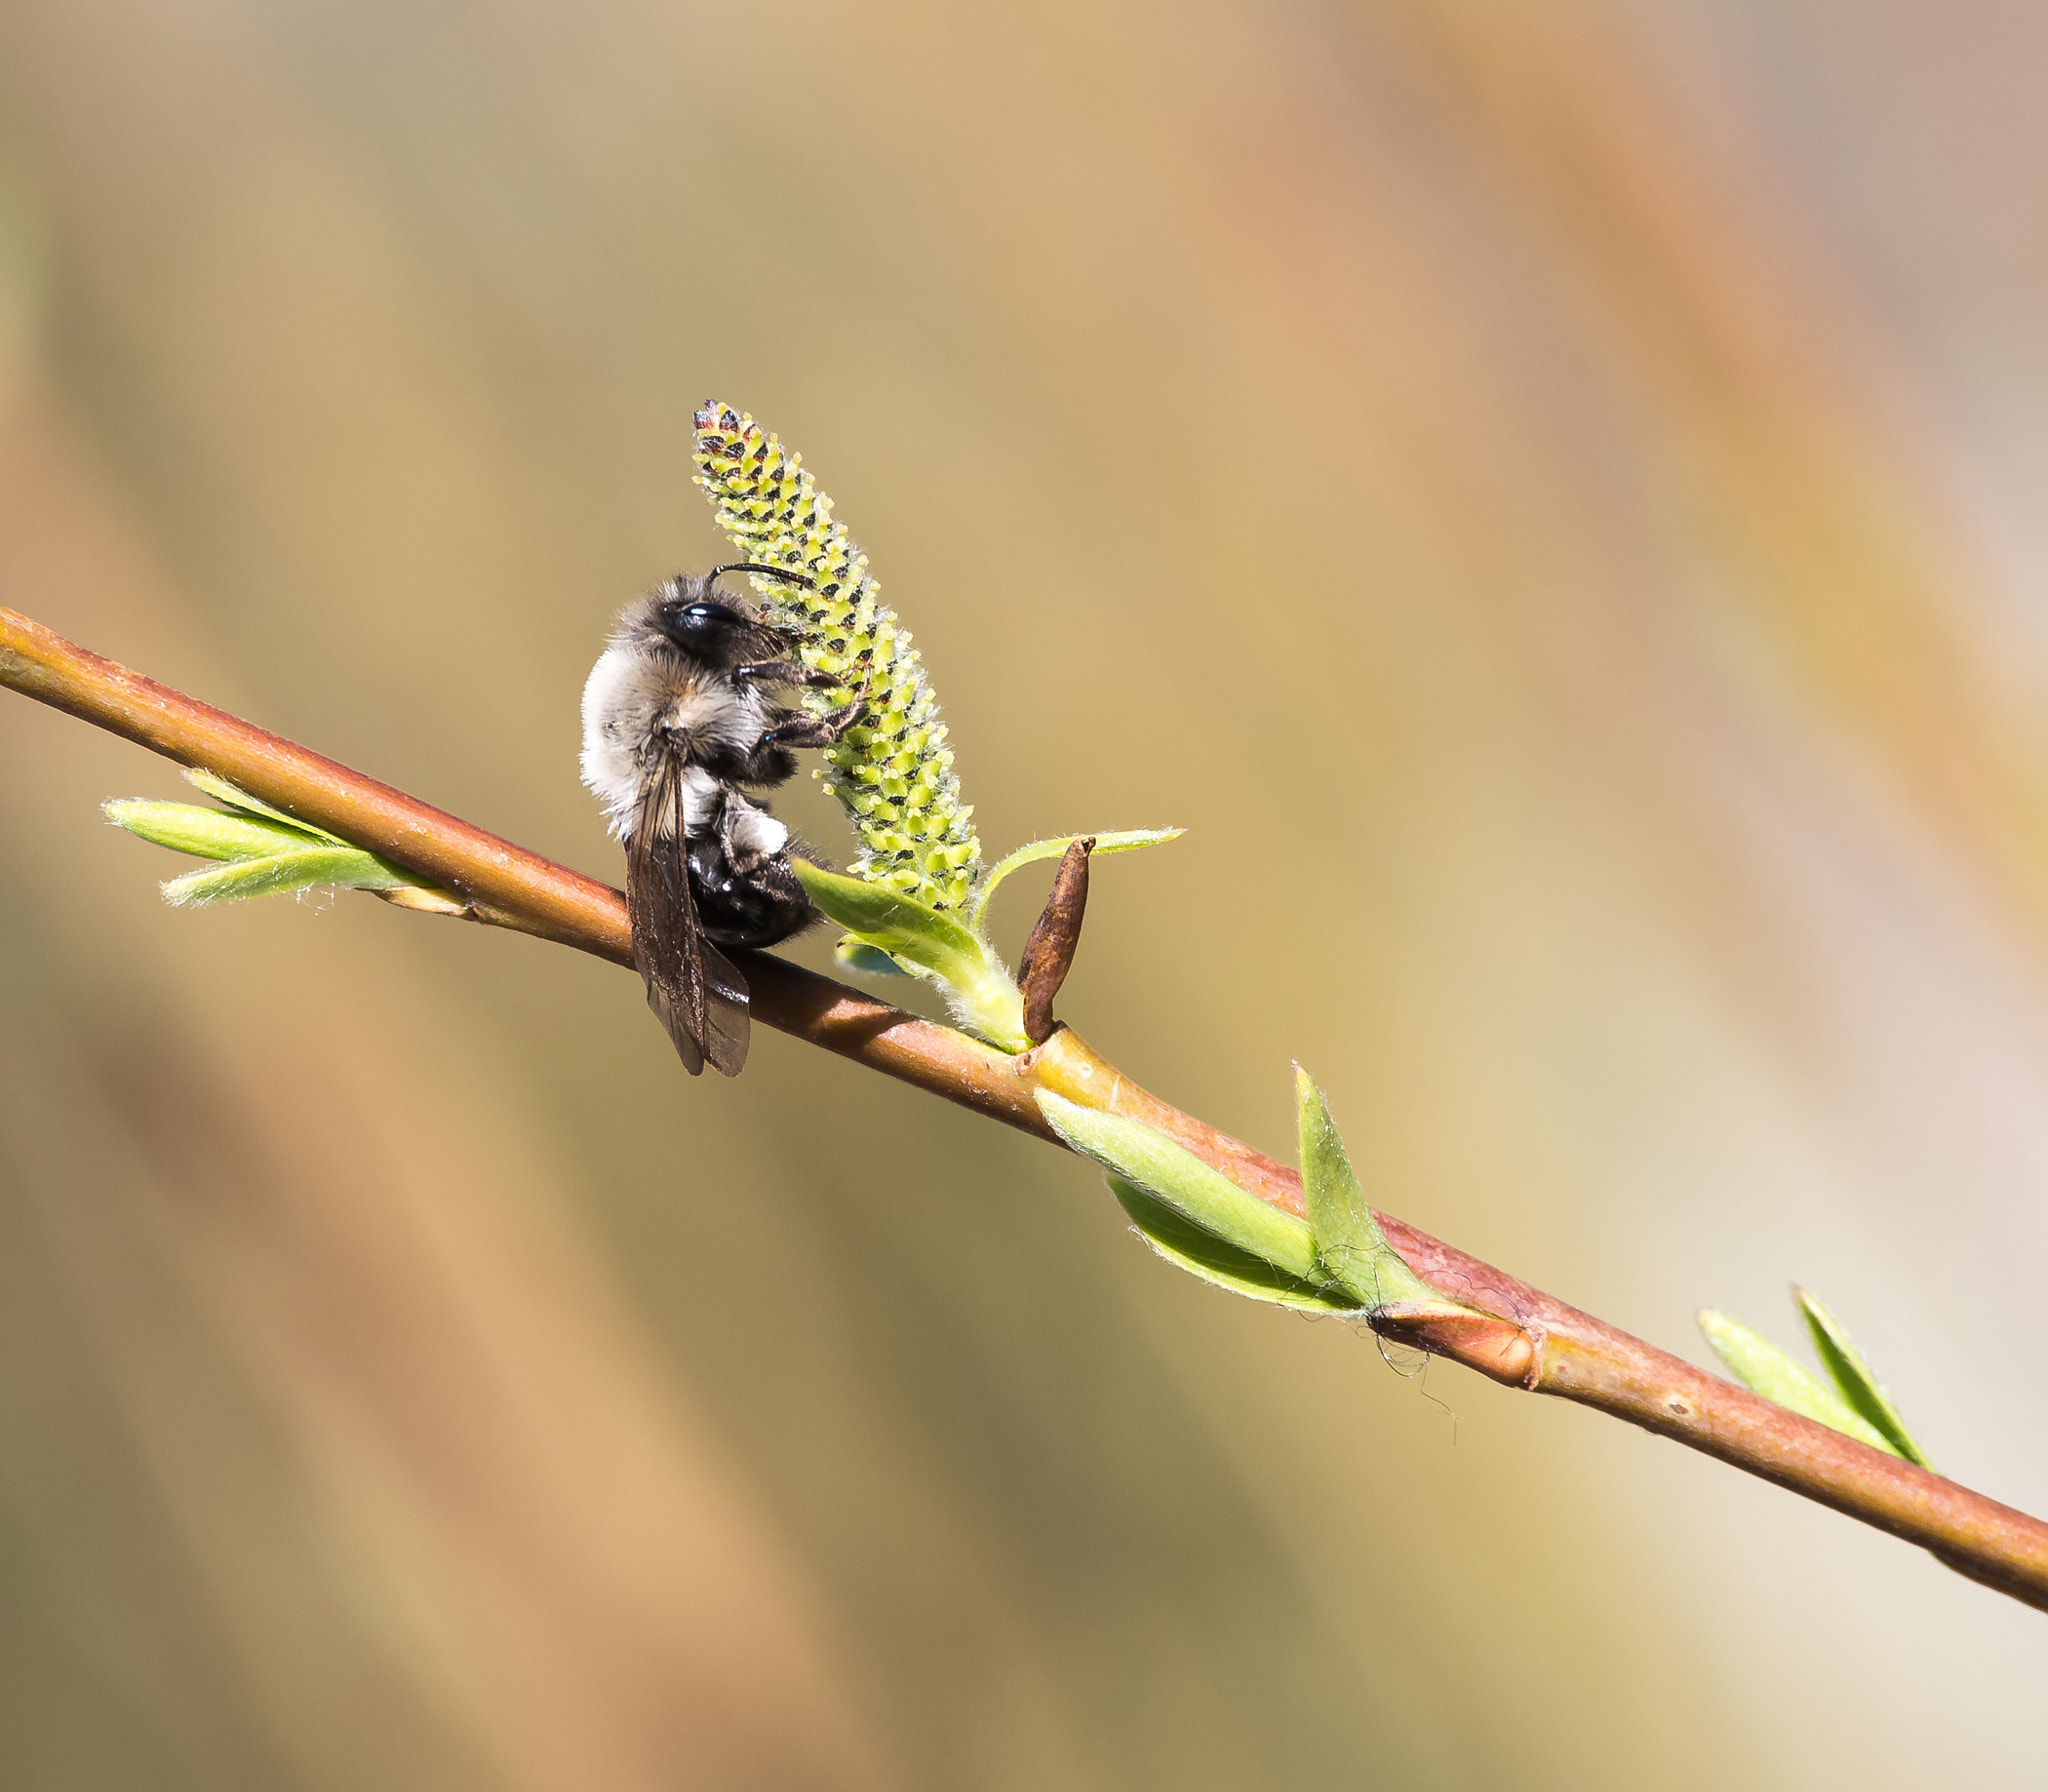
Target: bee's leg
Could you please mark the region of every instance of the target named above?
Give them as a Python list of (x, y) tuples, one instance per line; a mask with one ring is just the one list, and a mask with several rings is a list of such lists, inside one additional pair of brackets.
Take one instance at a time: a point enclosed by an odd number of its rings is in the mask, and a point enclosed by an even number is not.
[(866, 683), (859, 694), (850, 704), (821, 716), (795, 716), (765, 731), (760, 738), (755, 750), (757, 754), (771, 748), (815, 748), (833, 745), (866, 714)]
[(760, 683), (819, 689), (839, 687), (845, 681), (830, 674), (809, 669), (794, 661), (775, 661), (746, 664), (735, 667), (731, 675), (735, 681)]
[(691, 890), (707, 937), (718, 945), (762, 947), (780, 942), (810, 924), (817, 917), (786, 856), (787, 830), (741, 798), (729, 806), (717, 832), (693, 842), (690, 851)]

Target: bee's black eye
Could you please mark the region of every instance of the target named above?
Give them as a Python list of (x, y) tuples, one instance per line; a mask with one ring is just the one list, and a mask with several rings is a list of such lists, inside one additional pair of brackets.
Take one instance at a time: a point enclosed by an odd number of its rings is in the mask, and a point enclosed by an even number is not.
[(714, 601), (699, 601), (679, 606), (664, 606), (660, 613), (659, 627), (681, 646), (699, 648), (717, 640), (731, 630), (744, 626), (745, 618), (737, 611), (725, 604)]

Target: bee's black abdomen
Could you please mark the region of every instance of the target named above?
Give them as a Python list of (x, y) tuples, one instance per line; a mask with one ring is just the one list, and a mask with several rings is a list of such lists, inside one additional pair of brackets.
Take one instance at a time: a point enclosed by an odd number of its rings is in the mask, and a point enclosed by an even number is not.
[(763, 857), (742, 873), (720, 837), (707, 835), (691, 841), (688, 852), (688, 874), (699, 920), (707, 937), (721, 946), (768, 947), (787, 939), (817, 918), (785, 856)]

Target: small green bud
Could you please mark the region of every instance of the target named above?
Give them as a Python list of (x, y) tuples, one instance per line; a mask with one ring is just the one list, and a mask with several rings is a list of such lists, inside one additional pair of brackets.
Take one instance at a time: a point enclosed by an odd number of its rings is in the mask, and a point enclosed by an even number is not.
[(230, 807), (225, 812), (189, 804), (140, 799), (113, 800), (102, 806), (107, 819), (144, 839), (189, 855), (222, 861), (215, 869), (189, 873), (161, 884), (162, 895), (175, 906), (196, 906), (321, 887), (359, 888), (416, 906), (461, 913), (463, 906), (392, 863), (265, 804), (212, 773), (191, 768), (185, 779)]

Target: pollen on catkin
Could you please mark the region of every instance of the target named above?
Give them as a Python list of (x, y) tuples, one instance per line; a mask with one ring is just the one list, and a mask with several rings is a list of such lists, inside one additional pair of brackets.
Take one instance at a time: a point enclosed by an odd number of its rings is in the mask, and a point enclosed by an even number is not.
[[(848, 692), (867, 680), (867, 716), (824, 753), (818, 776), (847, 811), (862, 845), (849, 873), (939, 910), (963, 904), (981, 874), (981, 852), (968, 807), (961, 804), (945, 727), (909, 634), (879, 597), (868, 563), (797, 456), (745, 415), (713, 402), (695, 414), (695, 451), (702, 484), (713, 499), (717, 520), (747, 561), (803, 574), (814, 588), (753, 577), (767, 619), (796, 633), (801, 663), (842, 681)], [(846, 701), (844, 693), (805, 693), (811, 708), (824, 709)]]

